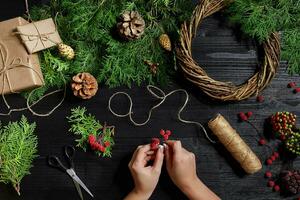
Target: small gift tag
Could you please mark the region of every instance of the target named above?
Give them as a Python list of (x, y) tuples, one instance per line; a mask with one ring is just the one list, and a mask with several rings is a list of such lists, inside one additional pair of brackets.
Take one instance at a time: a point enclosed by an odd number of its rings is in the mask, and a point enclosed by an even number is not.
[(20, 36), (27, 50), (30, 54), (49, 48), (61, 43), (62, 41), (60, 37), (55, 24), (52, 18), (48, 18), (48, 19), (30, 23), (26, 25), (18, 26), (17, 29), (18, 33)]

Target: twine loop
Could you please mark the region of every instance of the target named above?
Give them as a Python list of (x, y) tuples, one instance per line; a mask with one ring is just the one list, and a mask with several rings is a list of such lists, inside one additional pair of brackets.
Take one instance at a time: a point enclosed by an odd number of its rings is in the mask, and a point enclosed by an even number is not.
[[(120, 117), (126, 117), (128, 116), (131, 122), (136, 126), (143, 126), (147, 124), (151, 118), (152, 114), (153, 111), (164, 103), (167, 98), (173, 94), (178, 93), (184, 93), (185, 95), (185, 101), (178, 111), (177, 116), (178, 120), (182, 122), (183, 123), (190, 124), (194, 124), (200, 127), (204, 133), (207, 139), (212, 143), (217, 143), (212, 139), (210, 138), (204, 126), (200, 123), (199, 122), (186, 120), (182, 118), (181, 114), (185, 108), (189, 100), (189, 95), (187, 91), (183, 89), (177, 89), (172, 91), (168, 93), (165, 93), (164, 91), (157, 87), (152, 85), (148, 85), (147, 88), (148, 92), (155, 98), (161, 100), (156, 104), (149, 110), (148, 115), (145, 121), (141, 123), (136, 122), (132, 117), (133, 113), (132, 108), (133, 110), (133, 102), (131, 96), (125, 92), (117, 92), (112, 95), (109, 99), (108, 104), (108, 108), (111, 113), (115, 116)], [(129, 101), (129, 108), (127, 113), (123, 114), (119, 114), (114, 111), (111, 107), (112, 102), (114, 98), (119, 95), (123, 95), (127, 97)]]

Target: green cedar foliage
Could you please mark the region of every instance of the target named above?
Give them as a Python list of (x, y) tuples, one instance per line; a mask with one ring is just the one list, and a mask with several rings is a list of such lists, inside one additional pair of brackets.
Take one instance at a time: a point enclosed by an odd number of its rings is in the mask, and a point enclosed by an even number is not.
[(26, 175), (30, 174), (29, 170), (32, 166), (33, 159), (37, 157), (37, 146), (38, 142), (37, 137), (34, 133), (36, 127), (35, 123), (30, 124), (27, 120), (23, 115), (19, 122), (10, 122), (8, 125), (0, 127), (0, 182), (7, 184), (11, 183), (20, 196), (20, 185), (22, 178)]
[(111, 157), (112, 155), (112, 147), (114, 144), (113, 136), (114, 136), (114, 127), (102, 126), (100, 123), (94, 116), (90, 114), (86, 114), (86, 108), (76, 107), (78, 108), (71, 109), (71, 116), (67, 117), (68, 120), (72, 127), (68, 130), (77, 136), (78, 134), (81, 138), (77, 139), (76, 138), (77, 146), (82, 148), (85, 152), (86, 151), (88, 146), (89, 146), (88, 139), (90, 135), (94, 135), (98, 138), (100, 137), (102, 143), (109, 142), (110, 146), (106, 147), (105, 151), (103, 153), (99, 151), (96, 151), (97, 155), (100, 156), (107, 157)]
[[(37, 98), (47, 89), (53, 86), (63, 87), (64, 82), (57, 72), (62, 72), (67, 80), (72, 76), (80, 72), (88, 72), (94, 75), (100, 81), (111, 87), (126, 85), (130, 87), (132, 83), (142, 84), (142, 82), (153, 83), (168, 83), (168, 76), (172, 71), (174, 67), (174, 55), (163, 50), (159, 45), (158, 38), (162, 33), (168, 33), (174, 42), (178, 36), (178, 31), (181, 23), (190, 17), (193, 9), (192, 0), (121, 0), (53, 0), (47, 5), (32, 8), (30, 12), (32, 17), (35, 21), (51, 17), (55, 18), (57, 13), (56, 21), (60, 35), (65, 43), (71, 46), (76, 51), (76, 56), (74, 61), (67, 61), (59, 58), (56, 47), (49, 50), (42, 51), (40, 54), (42, 70), (45, 77), (46, 89), (42, 89), (34, 96)], [(146, 22), (145, 32), (141, 39), (127, 42), (120, 39), (116, 32), (116, 27), (117, 21), (121, 13), (126, 10), (136, 10), (142, 15)], [(148, 60), (154, 63), (159, 63), (159, 70), (157, 75), (153, 76), (148, 66), (144, 64), (144, 60)]]
[(277, 31), (281, 31), (282, 35), (282, 59), (289, 61), (289, 72), (292, 74), (296, 73), (300, 74), (300, 1), (298, 0), (235, 0), (228, 9), (228, 13), (232, 21), (240, 24), (242, 31), (248, 35), (254, 38), (258, 39), (259, 42), (262, 42), (268, 38), (271, 32)]

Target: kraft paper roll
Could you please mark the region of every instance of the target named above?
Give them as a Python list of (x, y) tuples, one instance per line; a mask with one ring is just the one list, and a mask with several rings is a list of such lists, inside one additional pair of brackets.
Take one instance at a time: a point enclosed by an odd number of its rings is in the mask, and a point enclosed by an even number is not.
[(252, 174), (259, 171), (262, 167), (262, 165), (260, 161), (253, 151), (250, 148), (243, 140), (240, 136), (236, 131), (229, 123), (221, 114), (218, 114), (215, 118), (211, 119), (208, 124), (208, 127), (212, 130), (213, 134), (217, 136), (219, 140), (231, 154), (240, 164), (243, 169), (249, 174)]

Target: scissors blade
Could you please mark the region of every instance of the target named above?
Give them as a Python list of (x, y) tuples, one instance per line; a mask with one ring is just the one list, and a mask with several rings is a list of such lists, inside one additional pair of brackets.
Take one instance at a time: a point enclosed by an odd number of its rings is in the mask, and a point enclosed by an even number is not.
[(83, 200), (83, 195), (79, 184), (73, 179), (72, 179), (76, 188), (77, 191), (79, 195), (81, 200)]
[(67, 172), (75, 182), (77, 182), (89, 195), (94, 198), (94, 196), (90, 191), (80, 179), (76, 174), (74, 170), (72, 169), (68, 169)]

